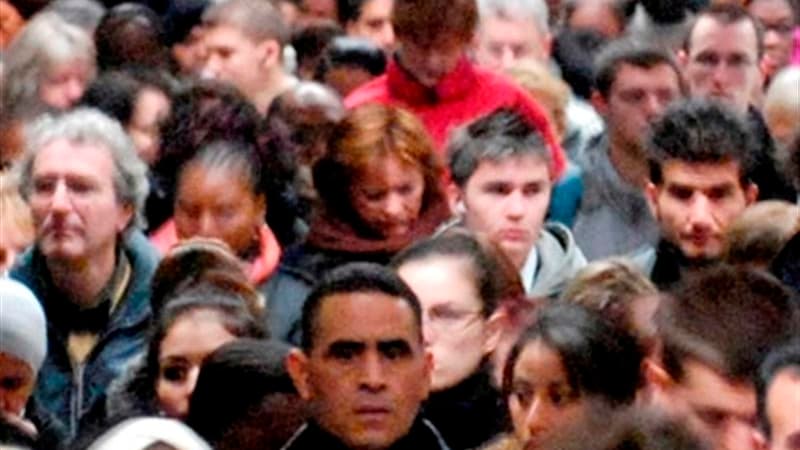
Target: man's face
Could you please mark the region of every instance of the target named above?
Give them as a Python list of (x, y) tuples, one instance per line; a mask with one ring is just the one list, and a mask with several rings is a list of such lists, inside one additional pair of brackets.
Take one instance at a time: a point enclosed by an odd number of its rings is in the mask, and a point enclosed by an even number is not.
[(690, 163), (677, 160), (668, 160), (662, 166), (662, 183), (658, 185), (651, 183), (647, 184), (646, 193), (651, 209), (661, 228), (662, 236), (668, 241), (678, 246), (685, 257), (692, 259), (717, 259), (722, 252), (725, 233), (731, 222), (750, 204), (756, 200), (758, 189), (753, 183), (746, 186), (741, 185), (739, 163), (731, 161), (718, 163)]
[(756, 403), (754, 387), (749, 383), (735, 382), (723, 376), (705, 364), (691, 359), (683, 361), (684, 378), (671, 387), (668, 394), (677, 414), (687, 419), (688, 424), (697, 435), (703, 437), (717, 450), (755, 450), (756, 443), (755, 438)]
[(90, 262), (95, 256), (114, 250), (119, 233), (127, 226), (133, 215), (132, 207), (120, 204), (113, 185), (114, 167), (109, 150), (101, 145), (74, 142), (66, 139), (56, 139), (48, 143), (39, 151), (33, 163), (31, 178), (30, 204), (36, 229), (36, 240), (39, 250), (49, 259), (68, 261)]
[(483, 160), (460, 191), (459, 196), (465, 207), (464, 218), (466, 225), (475, 232), (485, 233), (492, 242), (499, 246), (518, 268), (522, 266), (530, 250), (537, 241), (549, 203), (552, 186), (547, 162), (536, 154), (509, 157), (500, 161)]
[(788, 0), (757, 0), (749, 3), (748, 10), (753, 16), (760, 21), (764, 29), (764, 41), (765, 53), (764, 64), (766, 73), (771, 76), (789, 63), (793, 45), (793, 32), (795, 25), (794, 14)]
[(771, 437), (769, 445), (769, 450), (800, 450), (800, 400), (800, 369), (794, 367), (779, 371), (768, 388), (766, 402), (766, 415), (771, 428)]
[(613, 142), (637, 148), (641, 148), (650, 124), (661, 115), (669, 103), (681, 97), (681, 90), (679, 76), (668, 64), (660, 64), (650, 68), (644, 68), (622, 63), (608, 94), (608, 98), (603, 98), (598, 93), (594, 98), (594, 103), (606, 120)]
[(422, 349), (421, 330), (408, 303), (401, 299), (377, 292), (352, 292), (332, 295), (324, 299), (317, 316), (313, 347), (308, 355), (296, 350), (289, 358), (288, 367), (299, 392), (304, 399), (311, 402), (314, 418), (321, 427), (343, 441), (349, 448), (386, 449), (408, 432), (429, 389), (432, 360)]
[(204, 59), (200, 65), (201, 76), (220, 80), (232, 84), (246, 96), (250, 98), (258, 93), (264, 86), (265, 81), (264, 76), (265, 59), (269, 56), (264, 48), (265, 42), (259, 42), (252, 40), (235, 27), (224, 25), (219, 25), (205, 29), (202, 34), (204, 53)]
[(704, 15), (696, 23), (689, 39), (688, 52), (683, 59), (685, 74), (691, 93), (696, 96), (715, 98), (726, 103), (743, 114), (749, 106), (751, 93), (755, 92), (761, 81), (758, 64), (758, 45), (756, 32), (751, 22), (746, 20), (726, 25)]
[(403, 67), (422, 85), (431, 88), (436, 86), (441, 79), (454, 70), (463, 56), (468, 44), (455, 40), (448, 40), (432, 45), (420, 45), (408, 39), (399, 41), (400, 52), (399, 57)]
[(348, 35), (367, 38), (387, 52), (391, 51), (394, 45), (395, 39), (393, 28), (391, 21), (391, 16), (394, 0), (368, 0), (363, 4), (360, 16), (357, 19), (346, 24), (346, 31)]
[(494, 16), (483, 18), (477, 36), (477, 43), (475, 51), (475, 58), (477, 63), (492, 70), (501, 71), (508, 69), (516, 62), (525, 59), (532, 59), (546, 63), (550, 50), (550, 37), (548, 33), (540, 32), (535, 24), (528, 21)]

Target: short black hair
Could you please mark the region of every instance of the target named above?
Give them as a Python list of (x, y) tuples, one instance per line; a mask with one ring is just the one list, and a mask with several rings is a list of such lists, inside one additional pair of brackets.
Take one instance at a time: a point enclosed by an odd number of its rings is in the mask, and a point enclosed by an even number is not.
[(752, 174), (756, 164), (755, 155), (760, 151), (752, 130), (746, 120), (727, 106), (717, 101), (707, 99), (691, 98), (675, 102), (666, 109), (662, 116), (652, 124), (647, 145), (650, 179), (656, 186), (663, 182), (662, 168), (667, 161), (674, 160), (689, 163), (724, 163), (732, 161), (738, 163), (742, 186), (752, 183)]
[(655, 318), (662, 347), (662, 365), (667, 372), (676, 382), (681, 382), (685, 374), (685, 362), (691, 360), (709, 367), (728, 379), (740, 382), (752, 382), (763, 358), (772, 348), (788, 339), (800, 326), (800, 309), (791, 291), (778, 280), (764, 271), (743, 266), (718, 264), (686, 274), (682, 279), (660, 303)]
[(318, 316), (324, 302), (327, 298), (339, 294), (376, 292), (398, 298), (407, 303), (412, 310), (415, 323), (418, 329), (420, 340), (422, 335), (422, 315), (421, 308), (418, 298), (402, 279), (389, 268), (373, 263), (358, 262), (346, 264), (338, 267), (325, 274), (309, 294), (303, 306), (301, 325), (301, 348), (308, 353), (313, 349), (315, 336), (319, 327)]
[(337, 9), (339, 22), (342, 26), (346, 26), (348, 22), (356, 21), (360, 18), (364, 4), (374, 0), (337, 0)]
[(644, 352), (634, 336), (606, 319), (598, 312), (577, 304), (553, 301), (540, 309), (533, 324), (523, 332), (511, 350), (504, 366), (502, 385), (505, 399), (511, 394), (514, 368), (523, 349), (532, 342), (540, 340), (558, 354), (566, 373), (569, 386), (580, 394), (600, 398), (614, 407), (632, 403), (643, 380), (641, 368)]
[(767, 438), (771, 438), (771, 425), (769, 422), (767, 414), (767, 396), (769, 388), (775, 377), (780, 373), (786, 370), (791, 371), (800, 378), (800, 338), (797, 337), (772, 350), (760, 366), (756, 380), (757, 409), (760, 425)]
[(686, 91), (681, 72), (674, 58), (666, 51), (660, 48), (642, 43), (630, 38), (613, 41), (604, 47), (596, 59), (594, 70), (595, 76), (594, 87), (602, 96), (607, 99), (620, 70), (624, 64), (647, 70), (662, 65), (668, 65), (675, 74), (682, 92)]
[(314, 76), (315, 80), (324, 83), (327, 72), (338, 67), (351, 67), (363, 69), (372, 76), (377, 76), (385, 73), (387, 62), (386, 56), (382, 49), (368, 39), (346, 36), (334, 37), (325, 49), (317, 66)]

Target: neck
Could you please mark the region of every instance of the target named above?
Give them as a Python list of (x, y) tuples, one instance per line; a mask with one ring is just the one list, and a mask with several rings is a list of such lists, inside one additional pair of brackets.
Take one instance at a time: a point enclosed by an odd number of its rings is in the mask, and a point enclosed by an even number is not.
[(250, 98), (251, 101), (262, 116), (265, 116), (274, 98), (290, 88), (293, 81), (293, 77), (284, 72), (283, 68), (276, 68), (265, 78), (264, 88), (254, 93)]
[(47, 266), (54, 286), (61, 292), (67, 295), (69, 301), (83, 308), (96, 306), (99, 294), (111, 279), (116, 267), (116, 250), (114, 246), (99, 255), (93, 256), (91, 261), (82, 260), (78, 261), (47, 260)]
[(638, 187), (644, 187), (647, 176), (647, 163), (640, 146), (636, 144), (625, 142), (618, 138), (612, 135), (609, 141), (609, 157), (613, 166), (623, 180), (629, 184)]

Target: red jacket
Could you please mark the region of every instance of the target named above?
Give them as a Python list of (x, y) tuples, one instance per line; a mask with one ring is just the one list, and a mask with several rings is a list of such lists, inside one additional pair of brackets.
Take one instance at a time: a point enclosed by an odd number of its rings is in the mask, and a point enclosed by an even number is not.
[(503, 106), (511, 107), (525, 115), (542, 134), (552, 153), (554, 179), (558, 179), (566, 166), (566, 159), (544, 111), (529, 95), (510, 81), (497, 74), (475, 66), (464, 56), (453, 71), (445, 76), (433, 89), (420, 84), (393, 59), (388, 65), (386, 73), (353, 91), (345, 100), (346, 107), (351, 108), (370, 102), (376, 102), (401, 106), (415, 113), (423, 121), (439, 150), (443, 153), (449, 134), (453, 129), (470, 122)]

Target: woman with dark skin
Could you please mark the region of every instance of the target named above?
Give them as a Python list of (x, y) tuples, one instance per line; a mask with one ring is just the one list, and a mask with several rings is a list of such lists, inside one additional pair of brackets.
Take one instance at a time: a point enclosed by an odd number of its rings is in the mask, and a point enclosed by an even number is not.
[(313, 165), (313, 181), (320, 200), (311, 217), (309, 234), (303, 245), (287, 250), (278, 272), (267, 287), (268, 308), (271, 312), (271, 326), (277, 338), (299, 343), (299, 322), (302, 305), (311, 286), (325, 271), (348, 262), (361, 261), (387, 263), (393, 255), (416, 239), (431, 234), (450, 214), (441, 186), (442, 168), (423, 126), (412, 114), (400, 109), (371, 103), (353, 110), (333, 129), (326, 154)]

